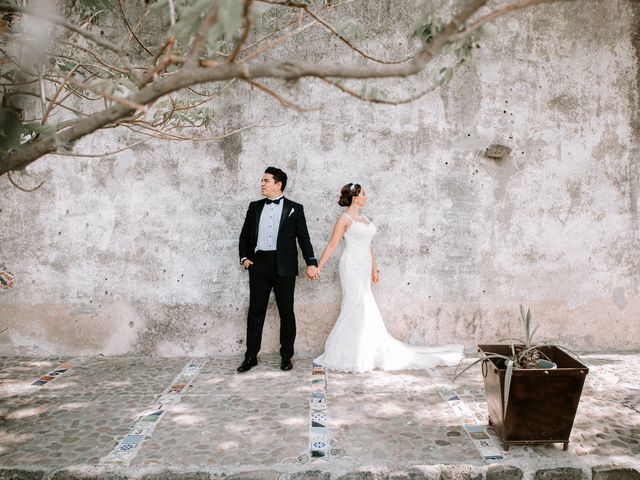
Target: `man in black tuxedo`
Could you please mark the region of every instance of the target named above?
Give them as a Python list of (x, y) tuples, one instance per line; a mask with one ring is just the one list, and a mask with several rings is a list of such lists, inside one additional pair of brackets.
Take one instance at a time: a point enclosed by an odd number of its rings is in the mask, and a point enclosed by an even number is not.
[(294, 296), (295, 282), (298, 271), (298, 255), (295, 243), (297, 239), (307, 266), (307, 278), (318, 278), (317, 263), (310, 240), (302, 205), (283, 197), (288, 177), (281, 169), (270, 167), (265, 170), (261, 183), (262, 194), (267, 198), (250, 203), (239, 239), (239, 249), (240, 263), (249, 271), (250, 283), (250, 302), (247, 323), (246, 351), (244, 360), (237, 370), (244, 373), (257, 364), (257, 355), (261, 346), (262, 333), (270, 294), (273, 288), (280, 317), (280, 339), (281, 369), (286, 371), (292, 368), (291, 359), (294, 353), (294, 343), (296, 332), (294, 309)]

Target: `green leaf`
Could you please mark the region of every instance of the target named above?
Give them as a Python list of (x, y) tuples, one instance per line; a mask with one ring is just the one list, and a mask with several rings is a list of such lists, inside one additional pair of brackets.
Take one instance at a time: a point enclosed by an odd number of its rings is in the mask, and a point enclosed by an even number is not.
[(413, 35), (421, 39), (424, 44), (427, 44), (431, 42), (436, 34), (440, 32), (444, 27), (444, 23), (432, 13), (427, 13), (414, 29)]
[(440, 84), (444, 85), (448, 84), (452, 80), (454, 71), (452, 67), (446, 67), (441, 70), (441, 75)]
[(110, 79), (106, 79), (100, 78), (102, 79), (96, 79), (90, 82), (91, 87), (99, 92), (104, 93), (110, 95), (115, 91), (118, 85), (116, 81)]
[(498, 39), (498, 30), (496, 26), (492, 23), (486, 23), (480, 27), (479, 32), (482, 36), (487, 38), (493, 42), (496, 42)]
[(109, 0), (79, 0), (80, 5), (85, 8), (93, 11), (106, 10), (110, 10), (110, 4)]
[(168, 15), (168, 7), (169, 3), (168, 0), (160, 0), (152, 2), (149, 8), (151, 12), (156, 12), (166, 10)]
[(3, 129), (0, 133), (0, 155), (4, 155), (9, 151), (18, 148), (20, 145), (21, 136), (24, 132), (24, 128), (16, 112), (7, 108), (0, 108), (0, 123), (3, 127)]
[(209, 30), (207, 37), (206, 47), (209, 55), (216, 55), (218, 51), (222, 49), (225, 43), (222, 39), (223, 38), (222, 25), (219, 23), (215, 23)]
[(76, 63), (61, 58), (57, 58), (55, 62), (55, 63), (59, 69), (66, 73), (73, 69), (76, 65)]
[(118, 77), (116, 81), (118, 84), (123, 86), (130, 90), (132, 92), (137, 92), (138, 88), (136, 84), (128, 78), (126, 77)]
[(221, 24), (225, 40), (232, 40), (243, 21), (243, 3), (239, 0), (219, 0), (218, 19), (217, 24)]
[(363, 28), (361, 24), (352, 19), (349, 20), (339, 28), (339, 32), (345, 37), (350, 39), (354, 39), (358, 40), (364, 38), (364, 32)]
[(184, 45), (188, 44), (189, 40), (195, 35), (205, 15), (215, 4), (215, 0), (198, 0), (195, 4), (180, 11), (180, 18), (174, 26), (174, 33), (179, 42)]

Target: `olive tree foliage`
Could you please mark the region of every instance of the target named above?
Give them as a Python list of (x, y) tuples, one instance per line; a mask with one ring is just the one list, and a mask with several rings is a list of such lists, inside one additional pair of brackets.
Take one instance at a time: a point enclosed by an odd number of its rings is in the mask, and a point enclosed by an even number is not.
[[(299, 100), (289, 99), (282, 93), (288, 83), (311, 77), (365, 102), (396, 104), (410, 102), (450, 81), (456, 69), (481, 42), (497, 34), (492, 21), (501, 16), (536, 5), (566, 0), (418, 0), (415, 6), (415, 26), (411, 34), (420, 39), (419, 47), (400, 58), (377, 58), (360, 45), (357, 25), (344, 16), (345, 6), (362, 0), (28, 0), (0, 1), (0, 81), (2, 99), (0, 107), (0, 176), (6, 174), (16, 187), (21, 188), (11, 177), (11, 171), (20, 171), (39, 158), (51, 154), (93, 156), (74, 151), (74, 142), (101, 129), (122, 129), (138, 140), (106, 153), (112, 154), (151, 139), (212, 141), (238, 132), (217, 132), (213, 108), (223, 92), (248, 85), (272, 97), (284, 107), (305, 111)], [(282, 59), (282, 47), (292, 42), (301, 42), (316, 29), (322, 29), (353, 52), (351, 61), (319, 61), (299, 56)], [(376, 79), (404, 79), (429, 69), (430, 87), (407, 98), (389, 99), (367, 85)], [(327, 49), (315, 58), (332, 58), (332, 42), (316, 42), (316, 49)], [(445, 55), (451, 65), (433, 67)]]

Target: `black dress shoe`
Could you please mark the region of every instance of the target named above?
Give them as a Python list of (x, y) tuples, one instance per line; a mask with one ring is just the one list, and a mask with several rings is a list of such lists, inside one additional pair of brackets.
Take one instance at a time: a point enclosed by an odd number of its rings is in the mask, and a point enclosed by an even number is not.
[(253, 357), (251, 358), (246, 358), (237, 369), (238, 372), (244, 372), (248, 371), (253, 367), (257, 365), (257, 358)]
[(292, 369), (293, 367), (291, 360), (292, 359), (287, 358), (283, 358), (281, 362), (280, 368), (284, 371), (288, 371)]

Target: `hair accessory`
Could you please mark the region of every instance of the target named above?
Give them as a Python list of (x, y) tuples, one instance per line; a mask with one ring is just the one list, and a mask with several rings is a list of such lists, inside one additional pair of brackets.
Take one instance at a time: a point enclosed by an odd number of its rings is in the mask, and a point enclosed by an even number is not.
[(355, 190), (356, 186), (356, 184), (352, 183), (351, 184), (350, 189), (351, 191)]

